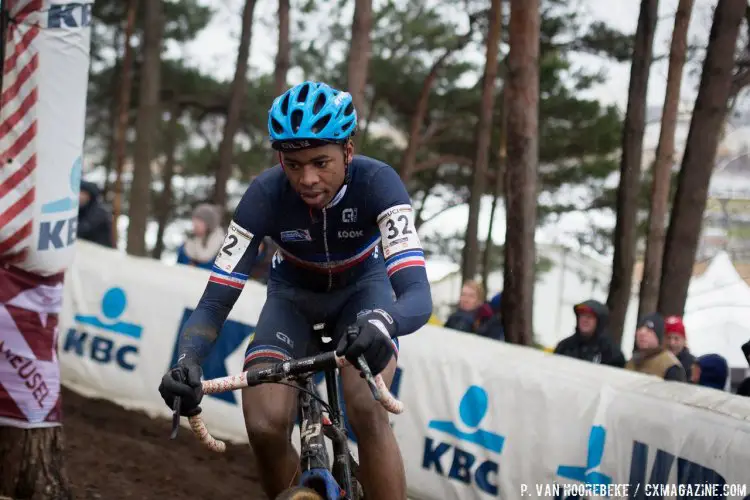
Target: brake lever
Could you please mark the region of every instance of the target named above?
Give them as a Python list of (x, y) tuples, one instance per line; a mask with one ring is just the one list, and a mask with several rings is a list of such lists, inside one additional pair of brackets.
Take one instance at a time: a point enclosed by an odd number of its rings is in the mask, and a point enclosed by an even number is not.
[(172, 426), (172, 430), (170, 438), (172, 440), (176, 439), (178, 433), (180, 421), (180, 416), (181, 396), (175, 396), (173, 404)]

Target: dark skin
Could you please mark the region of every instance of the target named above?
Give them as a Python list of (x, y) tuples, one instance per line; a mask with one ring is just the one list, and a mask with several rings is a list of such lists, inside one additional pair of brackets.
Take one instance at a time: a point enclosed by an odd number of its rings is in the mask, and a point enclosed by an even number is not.
[[(389, 423), (388, 414), (373, 397), (366, 382), (355, 368), (348, 366), (341, 370), (343, 391), (348, 417), (357, 438), (360, 459), (359, 480), (368, 498), (398, 500), (406, 500), (406, 482), (403, 462), (398, 445)], [(256, 456), (263, 488), (267, 496), (274, 498), (299, 480), (299, 458), (290, 441), (297, 410), (297, 389), (282, 385), (268, 384), (242, 389), (243, 410), (248, 436)], [(298, 151), (282, 153), (282, 165), (292, 187), (311, 208), (322, 209), (331, 201), (344, 183), (346, 167), (355, 153), (350, 142), (343, 146), (334, 144)], [(381, 374), (386, 384), (391, 386), (397, 363), (394, 357)]]
[(354, 152), (353, 144), (349, 141), (346, 145), (332, 144), (303, 150), (281, 153), (281, 162), (290, 183), (306, 204), (315, 209), (322, 209), (330, 202), (344, 183), (346, 171), (346, 165), (351, 162)]

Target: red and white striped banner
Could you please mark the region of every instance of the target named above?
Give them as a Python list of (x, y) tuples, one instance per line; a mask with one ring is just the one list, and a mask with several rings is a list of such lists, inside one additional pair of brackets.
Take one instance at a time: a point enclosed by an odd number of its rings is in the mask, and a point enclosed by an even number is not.
[(88, 81), (92, 0), (10, 0), (7, 4), (11, 18), (5, 37), (5, 55), (2, 93), (0, 99), (0, 262), (9, 263), (31, 273), (48, 276), (63, 272), (71, 262), (77, 227), (78, 197), (83, 161), (86, 96)]
[(5, 43), (6, 47), (2, 93), (0, 97), (0, 258), (17, 262), (25, 258), (31, 245), (34, 218), (33, 205), (35, 198), (35, 173), (37, 165), (36, 149), (39, 53), (33, 43), (41, 31), (37, 18), (42, 5), (42, 0), (9, 0), (8, 5), (12, 21), (8, 26)]
[(57, 317), (61, 307), (63, 273), (73, 260), (75, 246), (80, 182), (82, 173), (92, 0), (5, 0), (11, 18), (3, 41), (5, 54), (0, 102), (0, 424), (21, 427), (42, 427), (60, 424), (59, 367), (57, 356)]

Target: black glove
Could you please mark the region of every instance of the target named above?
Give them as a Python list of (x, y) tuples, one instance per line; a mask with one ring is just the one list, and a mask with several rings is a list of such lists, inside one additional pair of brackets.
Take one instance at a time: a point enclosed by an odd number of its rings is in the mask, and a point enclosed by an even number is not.
[(391, 316), (386, 312), (380, 309), (362, 311), (358, 316), (355, 326), (359, 333), (344, 334), (337, 347), (336, 352), (337, 356), (344, 356), (353, 366), (358, 367), (357, 358), (363, 354), (373, 375), (376, 375), (384, 370), (387, 366), (395, 352), (392, 338), (396, 327)]
[(159, 386), (159, 391), (166, 404), (172, 409), (174, 404), (174, 400), (177, 395), (181, 398), (180, 405), (180, 415), (188, 417), (195, 416), (201, 412), (199, 405), (203, 396), (201, 379), (202, 375), (202, 369), (198, 363), (192, 360), (185, 359), (169, 370), (163, 377)]

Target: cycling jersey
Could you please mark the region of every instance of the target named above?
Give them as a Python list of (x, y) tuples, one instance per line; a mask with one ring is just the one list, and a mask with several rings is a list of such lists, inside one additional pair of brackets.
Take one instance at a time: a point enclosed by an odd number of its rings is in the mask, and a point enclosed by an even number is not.
[(273, 260), (270, 279), (310, 292), (327, 293), (351, 288), (361, 278), (380, 274), (388, 278), (397, 299), (388, 304), (380, 304), (393, 318), (397, 336), (413, 332), (426, 323), (432, 311), (432, 300), (425, 268), (424, 254), (416, 230), (409, 196), (400, 178), (390, 166), (368, 157), (355, 156), (348, 167), (347, 180), (329, 204), (322, 210), (311, 209), (293, 189), (280, 165), (263, 172), (251, 183), (236, 210), (221, 251), (216, 259), (205, 291), (196, 309), (186, 323), (180, 343), (180, 354), (194, 355), (203, 360), (211, 346), (202, 335), (184, 335), (184, 331), (209, 328), (219, 331), (248, 278), (260, 244), (264, 237), (270, 237), (279, 248)]

